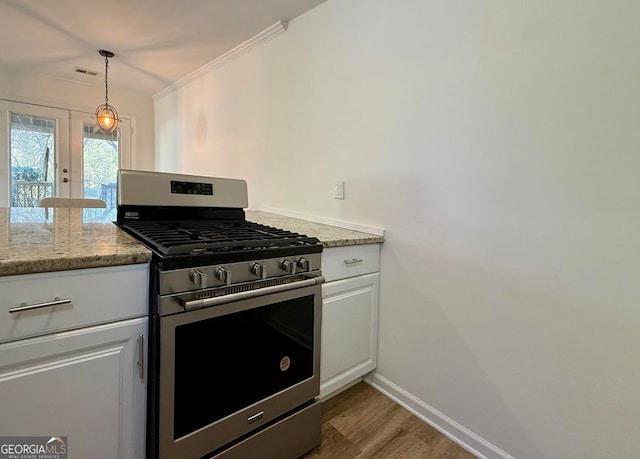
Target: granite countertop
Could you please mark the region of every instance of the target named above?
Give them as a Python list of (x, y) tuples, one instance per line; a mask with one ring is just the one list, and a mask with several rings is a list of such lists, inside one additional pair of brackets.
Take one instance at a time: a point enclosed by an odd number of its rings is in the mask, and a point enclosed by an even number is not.
[(384, 242), (384, 237), (325, 224), (317, 223), (306, 220), (288, 217), (266, 212), (249, 210), (245, 212), (246, 214), (246, 219), (253, 222), (287, 230), (309, 236), (318, 238), (325, 248), (344, 246), (380, 243)]
[(151, 258), (151, 252), (113, 224), (115, 212), (102, 209), (49, 209), (48, 214), (44, 208), (0, 208), (0, 276), (109, 266), (140, 263), (147, 263)]
[[(112, 223), (115, 219), (115, 210), (93, 209), (51, 209), (37, 208), (0, 208), (0, 276), (69, 270), (150, 262), (152, 252)], [(383, 237), (371, 234), (266, 212), (248, 210), (246, 214), (246, 220), (315, 237), (327, 248), (352, 245), (379, 243), (384, 241)]]

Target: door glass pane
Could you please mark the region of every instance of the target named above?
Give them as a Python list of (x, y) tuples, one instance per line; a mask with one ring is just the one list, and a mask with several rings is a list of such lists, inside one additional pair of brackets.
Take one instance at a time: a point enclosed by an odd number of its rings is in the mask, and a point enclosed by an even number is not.
[(10, 145), (11, 191), (10, 207), (36, 207), (41, 198), (55, 196), (55, 133), (56, 121), (51, 119), (11, 114)]
[(117, 174), (119, 163), (119, 144), (117, 131), (111, 134), (105, 134), (98, 130), (94, 124), (85, 124), (83, 132), (84, 197), (101, 199), (105, 201), (109, 210), (116, 207)]

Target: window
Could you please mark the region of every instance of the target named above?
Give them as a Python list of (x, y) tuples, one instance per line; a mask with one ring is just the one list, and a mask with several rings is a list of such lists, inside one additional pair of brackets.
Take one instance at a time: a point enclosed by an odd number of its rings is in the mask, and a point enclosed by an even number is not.
[(101, 199), (106, 202), (108, 208), (116, 208), (117, 174), (119, 166), (119, 148), (118, 133), (105, 134), (100, 131), (92, 124), (84, 124), (83, 135), (83, 176), (84, 184), (83, 191), (84, 197)]

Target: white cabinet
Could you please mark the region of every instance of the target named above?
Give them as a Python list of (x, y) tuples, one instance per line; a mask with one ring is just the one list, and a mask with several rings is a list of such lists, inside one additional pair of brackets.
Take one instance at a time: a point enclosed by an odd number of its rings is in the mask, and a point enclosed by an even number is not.
[[(148, 264), (122, 266), (0, 277), (0, 342), (12, 340), (131, 318), (146, 316), (148, 312)], [(46, 303), (56, 298), (71, 301), (56, 306), (11, 313), (10, 311), (22, 304), (29, 305)]]
[[(323, 305), (320, 383), (320, 398), (324, 399), (346, 387), (377, 367), (378, 304), (379, 276), (379, 244), (363, 246), (352, 246), (326, 250), (323, 254), (323, 274), (330, 279), (341, 279), (323, 284)], [(370, 273), (349, 277), (344, 273), (358, 269)], [(325, 253), (332, 262), (325, 267)]]
[[(3, 436), (67, 436), (69, 458), (142, 458), (145, 454), (146, 389), (147, 283), (148, 268), (145, 264), (134, 267), (105, 268), (0, 278), (0, 312), (3, 325), (0, 344), (0, 430)], [(20, 297), (21, 302), (29, 304), (47, 301), (48, 296), (61, 291), (72, 300), (64, 305), (9, 314), (8, 309), (16, 307), (14, 299)], [(144, 272), (144, 283), (131, 290), (122, 287), (132, 287), (131, 280), (139, 277)], [(139, 317), (123, 319), (113, 312), (120, 311), (119, 315)], [(29, 338), (13, 339), (26, 332)], [(36, 328), (40, 329), (39, 336), (32, 336)], [(103, 322), (108, 315), (108, 322), (95, 325), (96, 321)]]
[(322, 271), (325, 278), (326, 282), (330, 282), (341, 279), (377, 272), (379, 271), (379, 262), (380, 244), (368, 244), (366, 245), (345, 246), (325, 249), (322, 255)]
[(0, 344), (1, 363), (0, 368), (0, 431), (5, 436), (67, 436), (69, 457), (86, 458), (140, 458), (144, 456), (145, 410), (145, 384), (137, 366), (139, 355), (139, 335), (146, 336), (147, 318), (139, 318), (109, 324)]

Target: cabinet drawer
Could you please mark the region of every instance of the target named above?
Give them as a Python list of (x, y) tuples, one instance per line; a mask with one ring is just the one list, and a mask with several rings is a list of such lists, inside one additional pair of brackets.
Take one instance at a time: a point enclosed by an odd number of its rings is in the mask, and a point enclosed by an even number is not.
[(359, 245), (330, 248), (324, 249), (322, 256), (322, 272), (327, 282), (335, 280), (367, 274), (379, 271), (379, 260), (380, 244), (367, 244), (365, 245)]
[[(27, 337), (147, 315), (148, 311), (148, 264), (139, 264), (114, 267), (88, 269), (25, 275), (0, 277), (0, 343)], [(58, 305), (11, 313), (10, 309), (19, 307), (24, 303), (31, 305), (50, 302), (57, 298), (71, 301)]]

